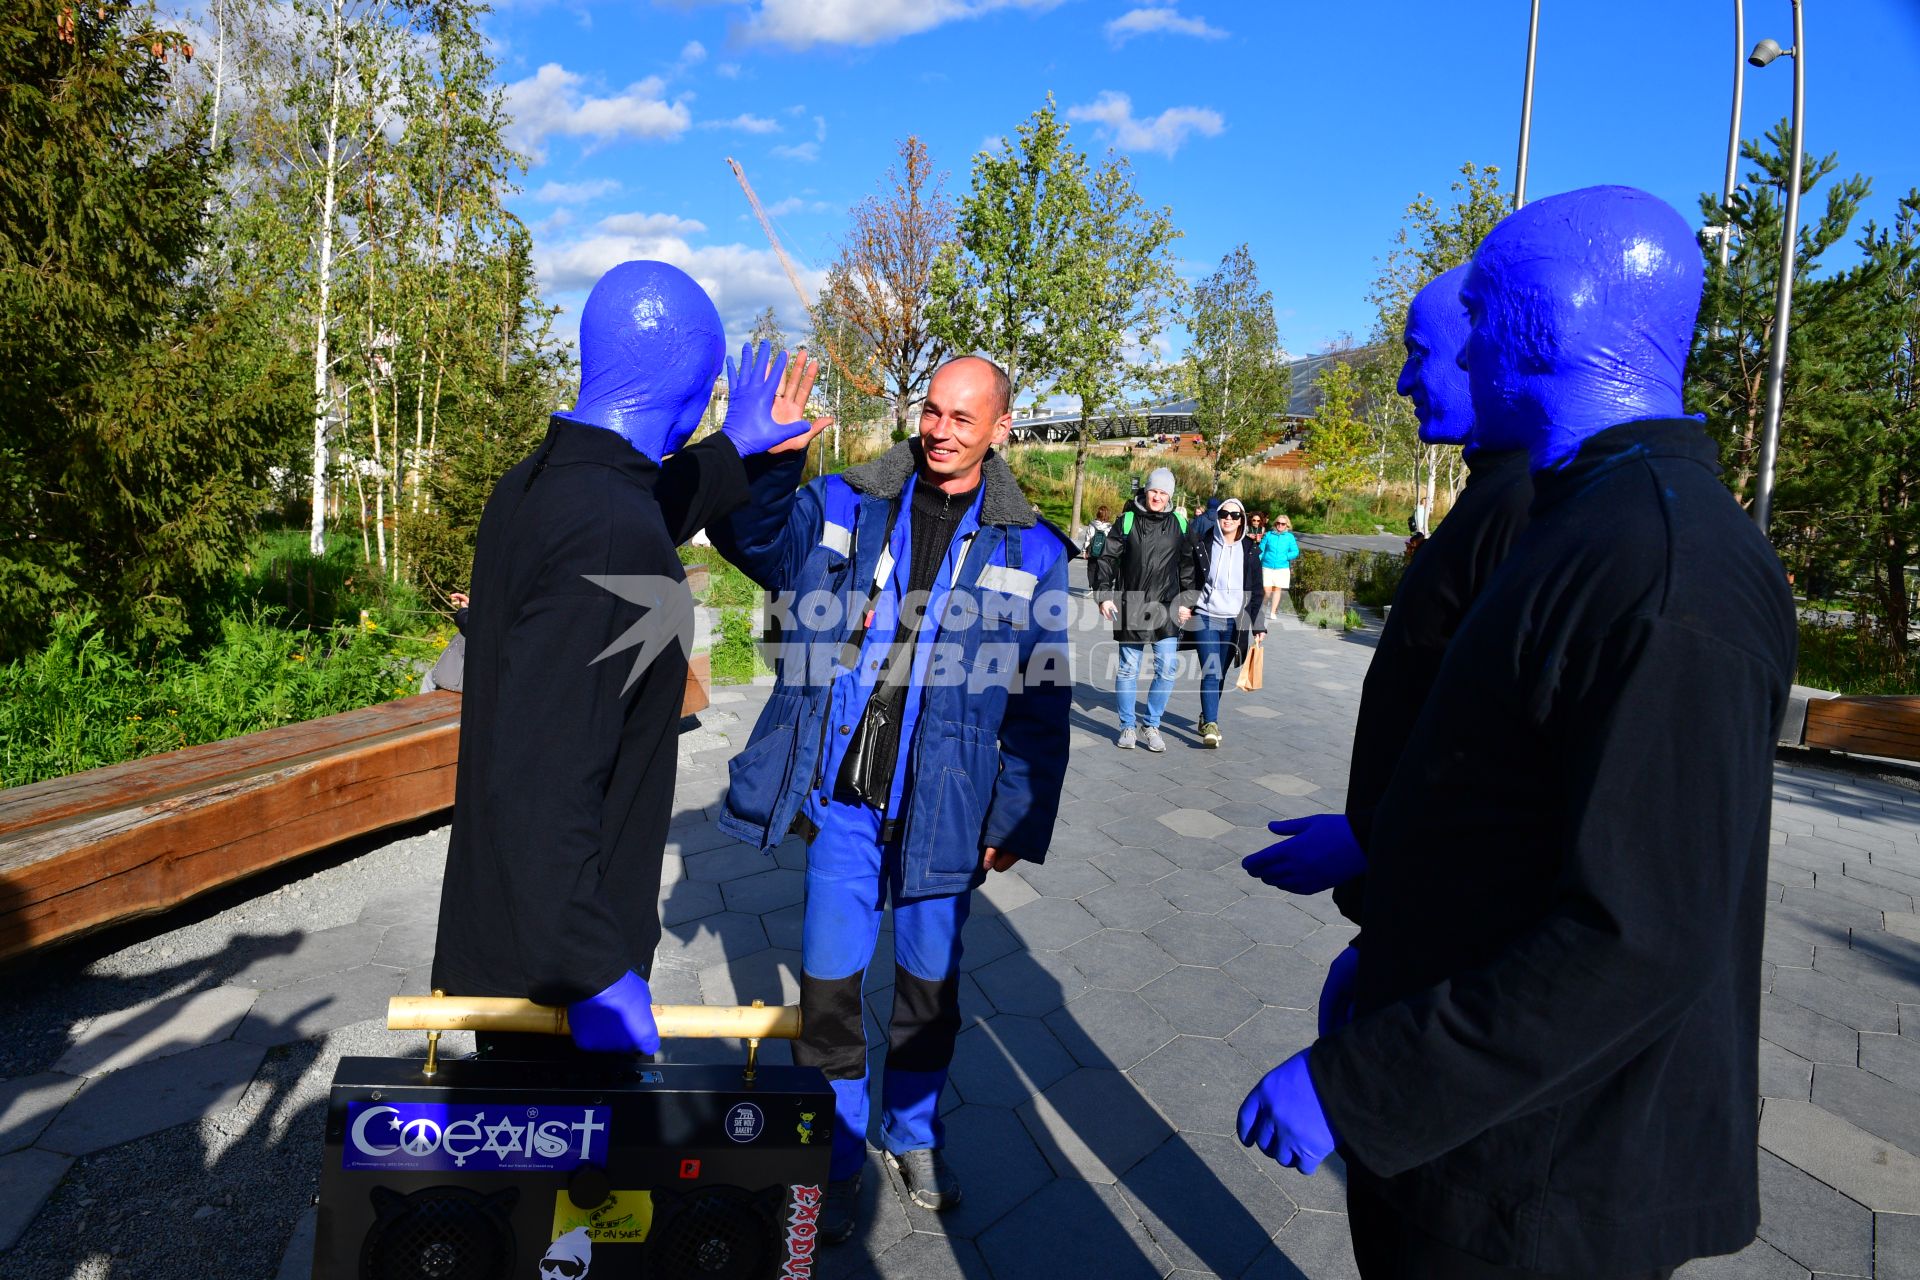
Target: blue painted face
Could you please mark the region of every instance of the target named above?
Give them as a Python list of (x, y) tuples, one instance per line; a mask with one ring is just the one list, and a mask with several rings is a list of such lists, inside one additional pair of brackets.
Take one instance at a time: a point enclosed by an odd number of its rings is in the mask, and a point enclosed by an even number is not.
[(1526, 447), (1535, 471), (1569, 462), (1586, 438), (1610, 426), (1634, 420), (1682, 416), (1682, 381), (1702, 288), (1702, 262), (1691, 228), (1675, 209), (1646, 192), (1619, 186), (1596, 186), (1544, 198), (1504, 218), (1480, 246), (1461, 294), (1472, 329), (1461, 361), (1469, 373), (1477, 445), (1488, 448)]
[(1421, 290), (1409, 307), (1403, 338), (1406, 356), (1396, 387), (1399, 394), (1411, 400), (1419, 425), (1419, 439), (1430, 444), (1466, 444), (1473, 430), (1474, 418), (1467, 376), (1457, 358), (1468, 337), (1467, 314), (1459, 299), (1459, 291), (1468, 269), (1464, 265), (1443, 272)]
[(658, 261), (629, 261), (613, 268), (596, 283), (583, 309), (580, 332), (581, 388), (575, 407), (559, 416), (616, 432), (657, 462), (679, 449), (692, 434), (708, 404), (723, 361), (724, 331), (717, 309), (699, 283), (680, 269)]

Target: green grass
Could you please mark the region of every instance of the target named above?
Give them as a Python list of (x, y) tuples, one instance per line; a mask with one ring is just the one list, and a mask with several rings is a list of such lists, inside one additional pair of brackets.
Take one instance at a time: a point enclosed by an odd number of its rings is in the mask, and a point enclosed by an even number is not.
[(1855, 629), (1802, 620), (1797, 674), (1797, 683), (1845, 694), (1865, 695), (1920, 694), (1920, 670), (1911, 654), (1902, 654), (1869, 633)]

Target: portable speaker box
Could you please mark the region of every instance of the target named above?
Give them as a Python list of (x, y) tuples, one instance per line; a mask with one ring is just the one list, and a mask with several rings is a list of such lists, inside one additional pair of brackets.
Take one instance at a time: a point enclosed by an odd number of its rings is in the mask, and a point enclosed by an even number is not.
[(761, 1066), (750, 1084), (739, 1067), (576, 1062), (444, 1061), (430, 1079), (417, 1061), (343, 1057), (336, 1071), (329, 1100), (313, 1274), (316, 1280), (803, 1280), (812, 1275), (816, 1222), (828, 1175), (833, 1111), (831, 1092), (818, 1068)]

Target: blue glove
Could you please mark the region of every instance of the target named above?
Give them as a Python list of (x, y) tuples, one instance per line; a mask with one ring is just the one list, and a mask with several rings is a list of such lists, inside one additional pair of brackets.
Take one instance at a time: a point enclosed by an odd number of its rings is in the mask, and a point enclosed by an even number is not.
[(570, 1034), (577, 1047), (592, 1052), (657, 1053), (660, 1047), (660, 1038), (652, 1012), (650, 989), (646, 980), (632, 970), (597, 995), (570, 1005), (568, 1010)]
[(1306, 1061), (1309, 1050), (1301, 1050), (1268, 1073), (1249, 1094), (1239, 1109), (1237, 1133), (1244, 1146), (1256, 1147), (1281, 1164), (1311, 1175), (1334, 1150), (1336, 1143), (1309, 1074)]
[(1246, 857), (1242, 864), (1247, 873), (1276, 888), (1299, 894), (1315, 894), (1351, 879), (1366, 870), (1366, 859), (1344, 814), (1328, 813), (1268, 824), (1272, 833), (1292, 837)]
[(728, 410), (720, 431), (732, 441), (741, 457), (762, 453), (809, 429), (804, 420), (783, 424), (773, 421), (772, 410), (788, 361), (785, 351), (775, 356), (769, 342), (763, 341), (757, 353), (748, 345), (743, 345), (738, 366), (730, 356), (726, 364), (729, 391)]
[(1354, 1016), (1353, 992), (1359, 957), (1356, 947), (1349, 946), (1332, 962), (1319, 999), (1318, 1012), (1318, 1033), (1322, 1038), (1352, 1021)]

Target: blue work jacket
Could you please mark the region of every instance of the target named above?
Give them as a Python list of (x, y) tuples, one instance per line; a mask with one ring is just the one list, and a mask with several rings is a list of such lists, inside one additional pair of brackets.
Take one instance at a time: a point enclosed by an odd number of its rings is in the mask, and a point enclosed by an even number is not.
[[(1031, 510), (1003, 460), (989, 454), (976, 500), (958, 528), (936, 582), (915, 650), (890, 814), (901, 823), (903, 891), (908, 897), (959, 893), (978, 883), (982, 848), (994, 847), (1039, 863), (1050, 842), (1067, 762), (1072, 684), (1067, 636), (1069, 543)], [(719, 827), (736, 838), (770, 850), (803, 816), (818, 817), (892, 637), (910, 552), (910, 491), (919, 443), (908, 440), (874, 462), (800, 486), (804, 455), (774, 455), (750, 464), (753, 498), (709, 535), (722, 553), (768, 591), (777, 685), (746, 745), (730, 764), (730, 789)], [(898, 570), (884, 574), (856, 662), (842, 651), (863, 618), (888, 549)]]

